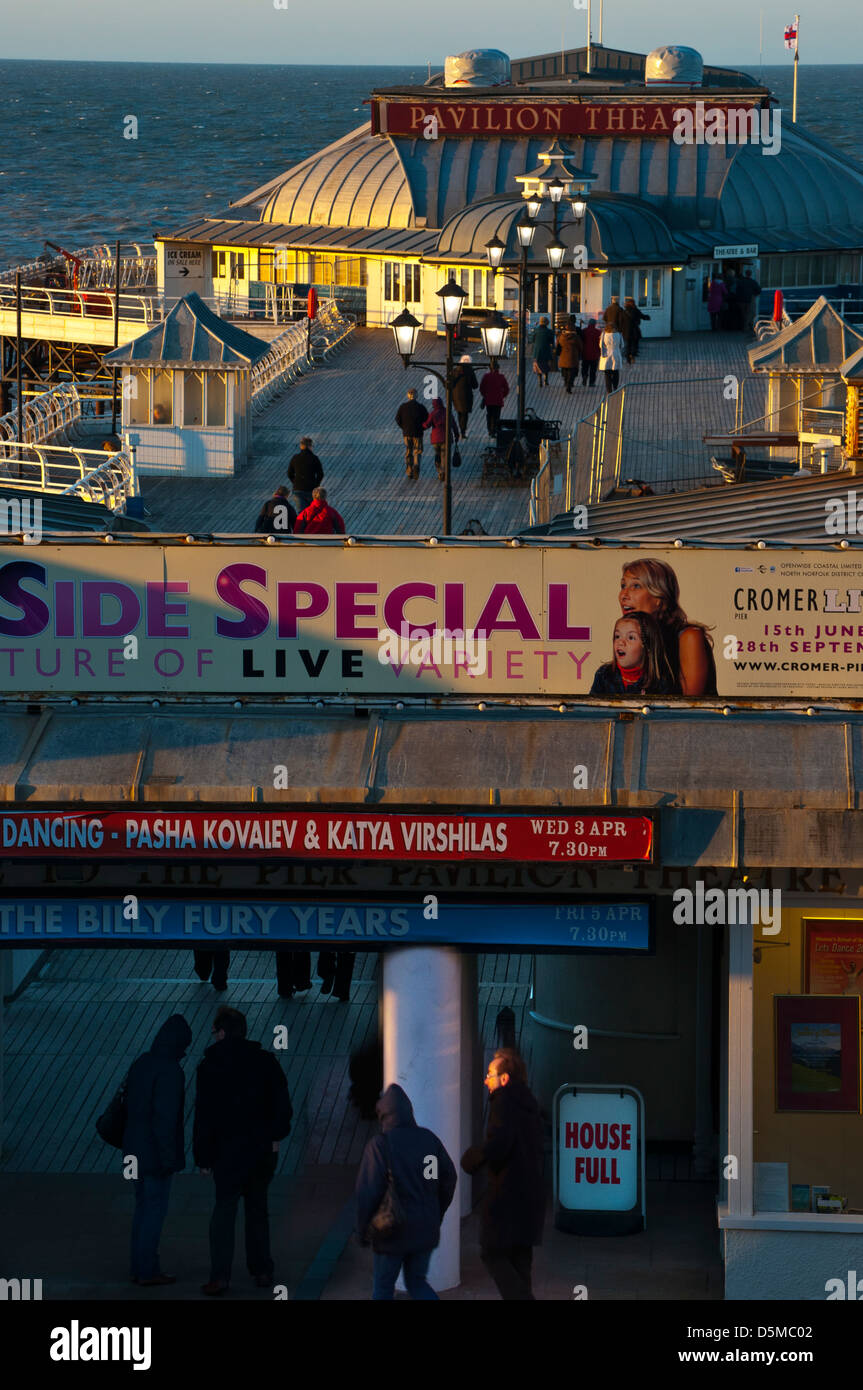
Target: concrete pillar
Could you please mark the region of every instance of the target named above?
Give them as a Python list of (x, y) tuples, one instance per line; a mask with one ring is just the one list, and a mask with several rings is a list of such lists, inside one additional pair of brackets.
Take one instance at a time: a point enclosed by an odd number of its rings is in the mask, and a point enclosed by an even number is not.
[(712, 1086), (712, 1047), (713, 1031), (712, 1022), (713, 944), (713, 927), (702, 925), (696, 928), (697, 934), (695, 1048), (695, 1130), (693, 1152), (693, 1164), (695, 1177), (705, 1179), (711, 1177), (714, 1171), (714, 1148)]
[[(463, 957), (450, 947), (400, 947), (387, 951), (383, 962), (384, 1086), (399, 1084), (411, 1099), (417, 1123), (434, 1131), (458, 1166), (462, 1133), (462, 1086), (461, 1071), (463, 1000), (462, 989)], [(429, 1280), (436, 1291), (457, 1287), (460, 1281), (460, 1194), (458, 1190), (443, 1222), (440, 1245), (431, 1261)]]
[[(459, 1151), (451, 1155), (458, 1166), (460, 1155), (480, 1137), (478, 1128), (481, 1115), (482, 1055), (478, 1033), (478, 980), (477, 959), (476, 955), (463, 955), (462, 960), (461, 1068), (461, 1134)], [(460, 1217), (467, 1218), (472, 1210), (472, 1178), (459, 1169)]]
[(728, 1051), (727, 1154), (737, 1159), (738, 1179), (727, 1183), (727, 1204), (729, 1212), (738, 1216), (751, 1216), (753, 1212), (753, 1113), (753, 934), (751, 922), (728, 926), (728, 1004), (727, 1047)]

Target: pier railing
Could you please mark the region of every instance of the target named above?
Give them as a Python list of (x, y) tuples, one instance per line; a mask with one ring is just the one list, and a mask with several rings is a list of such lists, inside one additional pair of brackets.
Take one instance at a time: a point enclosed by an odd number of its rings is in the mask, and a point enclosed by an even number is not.
[(0, 441), (0, 481), (14, 484), (16, 489), (79, 497), (84, 500), (101, 503), (112, 511), (124, 512), (128, 498), (137, 495), (137, 486), (133, 467), (128, 454), (122, 450), (109, 454), (100, 451), (58, 446), (21, 443), (17, 441)]
[[(35, 313), (58, 317), (88, 317), (112, 319), (114, 312), (114, 294), (106, 290), (80, 289), (56, 289), (30, 285), (21, 285), (21, 305), (23, 313)], [(153, 295), (120, 292), (119, 301), (119, 316), (121, 320), (141, 322), (147, 324), (159, 321), (162, 316), (160, 301)], [(0, 312), (16, 312), (16, 289), (14, 284), (0, 283)]]
[[(82, 403), (76, 386), (72, 384), (61, 384), (25, 403), (22, 409), (22, 443), (38, 443), (49, 439), (60, 431), (69, 428), (81, 417)], [(18, 421), (17, 410), (13, 410), (0, 418), (0, 442), (18, 440)]]

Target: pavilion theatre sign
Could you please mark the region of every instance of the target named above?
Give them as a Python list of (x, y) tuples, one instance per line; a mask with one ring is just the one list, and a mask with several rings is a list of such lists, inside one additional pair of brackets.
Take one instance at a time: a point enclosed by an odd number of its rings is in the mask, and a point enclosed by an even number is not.
[(223, 813), (126, 810), (96, 814), (71, 811), (10, 812), (0, 815), (1, 851), (10, 858), (190, 858), (354, 859), (435, 862), (470, 861), (567, 862), (653, 862), (653, 828), (650, 816), (583, 812), (576, 816), (473, 815), (268, 811)]
[[(45, 693), (264, 696), (484, 697), (578, 699), (681, 695), (680, 609), (701, 649), (703, 670), (717, 669), (700, 691), (688, 682), (689, 697), (859, 698), (863, 684), (863, 595), (859, 551), (834, 552), (825, 550), (677, 549), (667, 546), (598, 548), (588, 545), (439, 544), (287, 540), (276, 546), (166, 543), (0, 545), (0, 689), (32, 699)], [(661, 618), (678, 604), (677, 623)]]
[[(624, 102), (474, 101), (460, 100), (414, 101), (372, 100), (372, 133), (432, 138), (428, 133), (451, 136), (605, 136), (616, 135), (671, 136), (675, 128), (675, 113), (686, 109), (697, 119), (698, 102), (690, 97), (673, 102)], [(710, 101), (711, 110), (759, 107), (760, 98), (737, 96), (726, 101)]]

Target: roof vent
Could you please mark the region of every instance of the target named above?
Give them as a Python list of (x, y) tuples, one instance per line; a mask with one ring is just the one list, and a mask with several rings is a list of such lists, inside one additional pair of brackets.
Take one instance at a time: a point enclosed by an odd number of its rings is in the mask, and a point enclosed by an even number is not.
[(701, 86), (703, 81), (703, 60), (701, 54), (692, 48), (675, 45), (669, 45), (654, 49), (645, 59), (645, 85), (672, 85)]
[(445, 57), (444, 82), (445, 87), (479, 88), (511, 84), (511, 70), (509, 56), (500, 50), (492, 49), (478, 49), (466, 51), (457, 55)]

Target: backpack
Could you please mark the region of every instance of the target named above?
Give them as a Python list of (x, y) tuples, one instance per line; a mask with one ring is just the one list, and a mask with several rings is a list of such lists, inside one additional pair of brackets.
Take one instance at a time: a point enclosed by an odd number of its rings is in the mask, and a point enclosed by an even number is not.
[(96, 1131), (100, 1138), (112, 1147), (122, 1149), (128, 1113), (128, 1073), (105, 1110), (96, 1120)]

